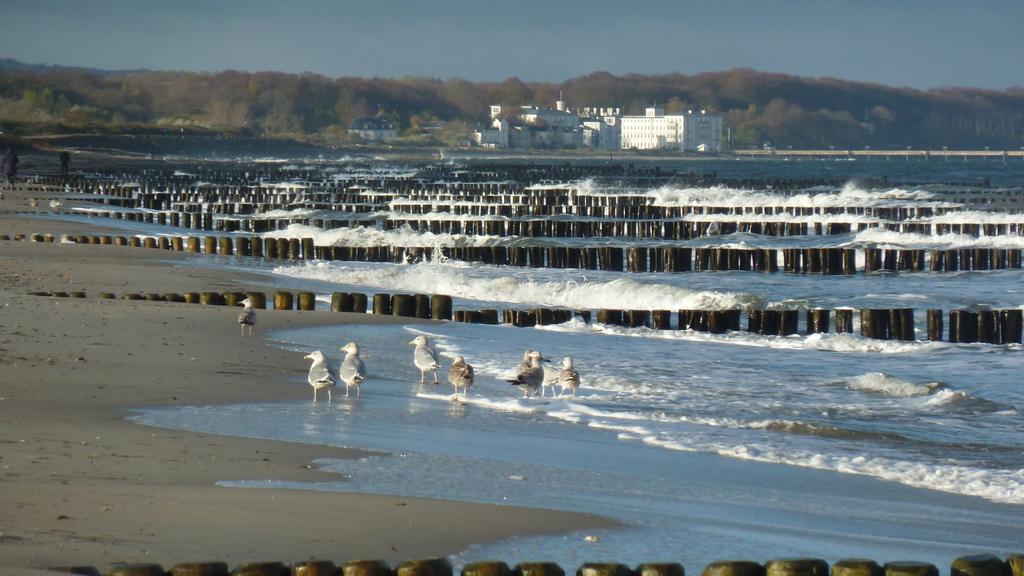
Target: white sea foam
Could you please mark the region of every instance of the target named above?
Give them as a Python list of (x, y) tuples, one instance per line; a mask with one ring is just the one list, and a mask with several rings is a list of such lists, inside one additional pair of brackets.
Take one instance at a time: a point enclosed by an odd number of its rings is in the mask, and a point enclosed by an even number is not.
[(935, 392), (941, 385), (935, 382), (931, 382), (922, 384), (910, 382), (881, 372), (871, 372), (854, 378), (847, 382), (847, 386), (852, 389), (898, 397), (907, 397), (924, 396)]
[(877, 228), (870, 228), (857, 233), (853, 239), (844, 245), (851, 247), (871, 247), (897, 249), (922, 249), (945, 250), (976, 248), (1018, 249), (1024, 248), (1024, 236), (1007, 235), (974, 237), (969, 235), (954, 234), (929, 235), (914, 233), (903, 233)]
[(273, 273), (295, 277), (389, 289), (450, 295), (473, 300), (587, 309), (677, 309), (682, 308), (705, 309), (721, 309), (745, 306), (757, 302), (757, 298), (747, 294), (709, 291), (696, 291), (672, 285), (639, 282), (629, 278), (620, 278), (604, 281), (590, 281), (584, 275), (570, 274), (567, 280), (538, 281), (514, 275), (483, 277), (468, 272), (472, 267), (457, 263), (424, 263), (371, 267), (330, 262), (312, 262), (295, 265), (279, 266)]
[(777, 206), (798, 208), (813, 207), (875, 207), (915, 205), (937, 207), (956, 207), (960, 204), (936, 201), (936, 194), (922, 190), (905, 190), (897, 188), (883, 191), (866, 190), (848, 182), (840, 192), (803, 193), (791, 194), (776, 192), (753, 191), (717, 186), (702, 188), (680, 188), (662, 187), (645, 194), (654, 200), (654, 205), (669, 206)]
[(342, 228), (327, 230), (312, 226), (300, 224), (291, 224), (285, 229), (266, 232), (260, 236), (267, 238), (283, 238), (312, 237), (316, 246), (335, 246), (372, 247), (383, 246), (439, 248), (457, 246), (481, 247), (506, 244), (507, 239), (484, 235), (474, 236), (468, 235), (434, 234), (430, 232), (415, 231), (408, 227), (404, 227), (390, 230), (381, 230), (370, 227)]

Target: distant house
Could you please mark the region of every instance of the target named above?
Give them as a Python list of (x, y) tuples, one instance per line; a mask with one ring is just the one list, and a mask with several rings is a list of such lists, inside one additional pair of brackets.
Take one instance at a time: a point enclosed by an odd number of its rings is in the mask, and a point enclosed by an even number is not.
[(387, 141), (397, 138), (397, 131), (394, 125), (383, 116), (378, 115), (373, 117), (364, 117), (356, 119), (351, 125), (349, 131), (350, 135), (355, 136), (365, 141), (371, 142), (376, 141)]

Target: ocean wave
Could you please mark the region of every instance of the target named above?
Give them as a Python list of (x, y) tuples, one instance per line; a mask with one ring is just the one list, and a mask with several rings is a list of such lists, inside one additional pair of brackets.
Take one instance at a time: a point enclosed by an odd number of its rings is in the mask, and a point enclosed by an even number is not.
[(589, 280), (585, 275), (569, 275), (571, 279), (540, 281), (511, 274), (498, 277), (483, 277), (470, 273), (474, 267), (465, 264), (432, 262), (403, 265), (368, 266), (329, 262), (310, 262), (301, 264), (275, 267), (273, 273), (287, 276), (388, 289), (394, 291), (407, 291), (450, 295), (471, 300), (585, 309), (627, 309), (732, 308), (755, 304), (759, 299), (749, 294), (694, 290), (663, 284), (638, 282), (627, 277), (610, 280)]
[(890, 396), (899, 397), (915, 397), (929, 395), (942, 388), (942, 384), (935, 382), (921, 384), (911, 382), (880, 372), (870, 372), (856, 377), (846, 382), (847, 388)]

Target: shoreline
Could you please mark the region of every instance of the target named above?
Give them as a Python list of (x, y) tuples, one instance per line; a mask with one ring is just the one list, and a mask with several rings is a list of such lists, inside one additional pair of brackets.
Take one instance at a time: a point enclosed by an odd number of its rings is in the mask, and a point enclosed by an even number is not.
[[(0, 527), (0, 566), (27, 569), (70, 564), (108, 565), (119, 562), (158, 562), (166, 567), (185, 561), (220, 559), (231, 563), (272, 560), (381, 558), (389, 562), (455, 553), (475, 544), (522, 535), (563, 533), (619, 525), (613, 521), (586, 514), (405, 497), (214, 486), (214, 481), (272, 479), (312, 482), (340, 480), (336, 474), (318, 470), (312, 461), (321, 458), (358, 458), (370, 451), (194, 433), (149, 427), (128, 420), (131, 408), (308, 399), (309, 389), (302, 381), (307, 363), (299, 355), (275, 347), (262, 336), (269, 330), (355, 322), (394, 322), (408, 324), (411, 320), (338, 313), (260, 311), (255, 338), (239, 338), (233, 308), (139, 301), (51, 298), (25, 295), (32, 290), (153, 291), (268, 289), (265, 276), (181, 265), (189, 256), (112, 246), (39, 244), (9, 241), (0, 244), (0, 362), (4, 363), (0, 441), (5, 449), (0, 457), (5, 489), (0, 504), (5, 521)], [(0, 213), (4, 233), (94, 231), (93, 226), (37, 220)], [(15, 191), (0, 208), (8, 212), (26, 200)]]

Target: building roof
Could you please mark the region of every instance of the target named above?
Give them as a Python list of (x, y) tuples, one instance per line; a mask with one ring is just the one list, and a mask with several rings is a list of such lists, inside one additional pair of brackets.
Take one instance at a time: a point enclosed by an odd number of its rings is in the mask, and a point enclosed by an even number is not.
[(375, 131), (383, 131), (394, 130), (394, 126), (385, 118), (378, 116), (374, 117), (365, 117), (359, 118), (352, 122), (350, 129), (352, 130)]

